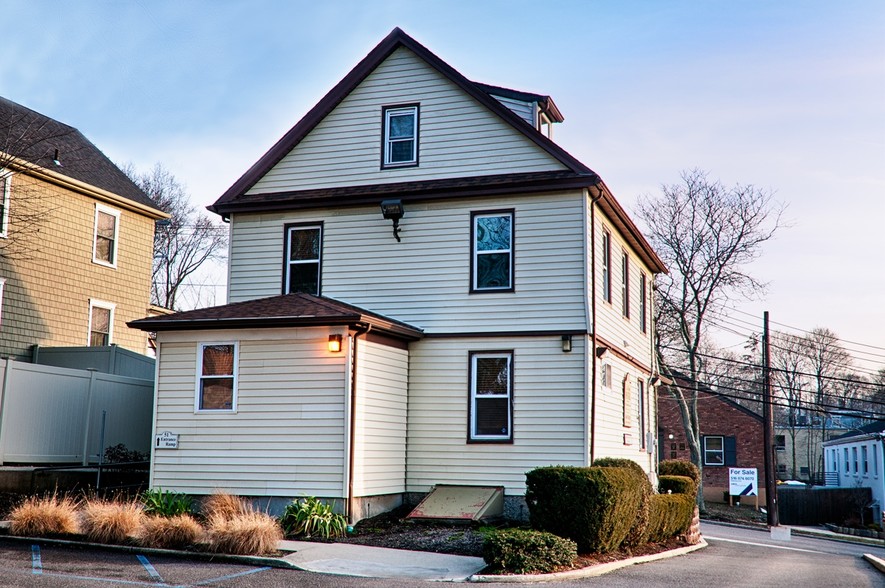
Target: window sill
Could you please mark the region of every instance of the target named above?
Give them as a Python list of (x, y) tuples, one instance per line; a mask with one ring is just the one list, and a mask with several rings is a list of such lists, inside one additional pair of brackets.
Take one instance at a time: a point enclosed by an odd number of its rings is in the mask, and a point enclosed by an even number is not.
[(117, 269), (117, 265), (115, 264), (110, 263), (93, 258), (92, 262), (93, 264), (112, 269)]

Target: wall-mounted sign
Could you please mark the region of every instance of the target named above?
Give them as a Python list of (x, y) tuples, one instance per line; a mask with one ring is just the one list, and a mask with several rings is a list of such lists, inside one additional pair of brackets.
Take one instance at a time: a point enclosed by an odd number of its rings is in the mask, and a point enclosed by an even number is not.
[(155, 435), (155, 449), (178, 449), (178, 434), (174, 434), (168, 431), (164, 431)]
[(729, 468), (729, 493), (733, 496), (758, 496), (757, 473), (757, 468)]

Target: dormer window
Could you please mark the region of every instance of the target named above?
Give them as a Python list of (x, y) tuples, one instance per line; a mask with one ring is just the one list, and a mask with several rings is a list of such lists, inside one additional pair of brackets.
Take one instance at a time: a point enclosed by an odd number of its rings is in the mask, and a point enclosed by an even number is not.
[(413, 166), (418, 165), (418, 121), (419, 105), (403, 105), (383, 108), (383, 149), (382, 168)]

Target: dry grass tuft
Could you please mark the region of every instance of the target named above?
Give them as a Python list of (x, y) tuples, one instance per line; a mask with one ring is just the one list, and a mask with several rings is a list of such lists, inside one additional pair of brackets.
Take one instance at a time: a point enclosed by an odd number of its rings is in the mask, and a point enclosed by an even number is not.
[(82, 530), (84, 534), (90, 541), (108, 544), (122, 544), (127, 542), (128, 538), (136, 535), (144, 518), (144, 513), (140, 503), (133, 501), (123, 502), (100, 500), (88, 500), (82, 511)]
[(200, 524), (190, 515), (184, 514), (171, 517), (152, 516), (144, 518), (137, 542), (146, 547), (172, 549), (181, 549), (195, 544), (202, 538), (204, 531)]
[(42, 536), (64, 534), (74, 534), (79, 532), (79, 524), (77, 512), (78, 502), (71, 498), (54, 495), (47, 497), (29, 497), (10, 513), (11, 529), (12, 535), (38, 537)]
[(279, 541), (283, 539), (283, 531), (276, 520), (266, 513), (251, 511), (245, 514), (241, 514), (229, 519), (217, 517), (208, 520), (208, 536), (210, 549), (215, 552), (242, 555), (260, 555), (271, 554), (277, 551)]
[(251, 514), (254, 510), (251, 505), (241, 498), (224, 492), (215, 492), (203, 501), (201, 511), (207, 520), (218, 519), (231, 520), (239, 516)]

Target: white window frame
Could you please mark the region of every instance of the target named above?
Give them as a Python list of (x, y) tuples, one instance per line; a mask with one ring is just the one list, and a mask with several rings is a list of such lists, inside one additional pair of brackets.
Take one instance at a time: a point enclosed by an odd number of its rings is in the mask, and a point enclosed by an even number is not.
[(2, 311), (4, 291), (5, 291), (6, 278), (0, 278), (0, 324), (2, 324)]
[(630, 319), (630, 268), (629, 255), (626, 250), (622, 250), (622, 317), (628, 320)]
[(600, 383), (602, 387), (606, 389), (610, 389), (612, 385), (612, 368), (610, 363), (602, 362), (600, 370)]
[(8, 238), (9, 214), (11, 186), (13, 173), (6, 168), (0, 168), (0, 179), (4, 182), (0, 191), (0, 202), (2, 202), (2, 214), (0, 220), (1, 225), (0, 228), (0, 238)]
[[(513, 392), (514, 388), (513, 351), (484, 351), (470, 353), (470, 404), (469, 408), (470, 416), (468, 441), (473, 442), (486, 442), (509, 443), (514, 440), (513, 421)], [(506, 398), (508, 402), (507, 419), (507, 434), (495, 435), (477, 434), (477, 397), (481, 399)], [(506, 359), (508, 378), (506, 394), (482, 395), (477, 395), (478, 358)]]
[[(472, 253), (472, 275), (471, 292), (477, 293), (492, 292), (515, 292), (515, 256), (514, 252), (515, 230), (515, 210), (502, 210), (500, 211), (476, 212), (472, 213), (471, 243)], [(480, 251), (477, 245), (477, 227), (480, 219), (503, 217), (509, 218), (510, 229), (509, 234), (509, 247), (505, 249), (487, 250)], [(505, 286), (479, 286), (479, 257), (483, 255), (500, 254), (505, 253), (509, 256), (509, 284)]]
[[(283, 294), (289, 294), (291, 283), (291, 270), (294, 265), (302, 265), (315, 264), (317, 267), (317, 286), (315, 291), (309, 294), (320, 295), (321, 291), (322, 277), (322, 258), (324, 227), (322, 223), (315, 224), (295, 224), (286, 226), (285, 249), (284, 255), (285, 263), (285, 280)], [(318, 256), (314, 259), (308, 259), (292, 261), (290, 258), (291, 254), (292, 238), (293, 233), (297, 231), (307, 231), (310, 230), (317, 230), (319, 234)]]
[(611, 232), (604, 227), (602, 231), (601, 248), (602, 252), (601, 283), (603, 289), (602, 294), (603, 302), (612, 303), (611, 280)]
[(98, 308), (104, 309), (110, 311), (109, 322), (109, 328), (107, 345), (111, 345), (113, 341), (115, 310), (116, 304), (111, 302), (104, 301), (96, 299), (90, 299), (89, 304), (88, 324), (86, 345), (92, 347), (92, 334), (93, 330), (92, 326), (93, 320), (93, 309)]
[(646, 446), (646, 437), (647, 425), (646, 421), (647, 417), (646, 412), (646, 388), (645, 381), (641, 378), (637, 378), (636, 390), (637, 392), (637, 426), (639, 427), (640, 435), (640, 448), (644, 449)]
[(647, 334), (648, 328), (648, 276), (644, 271), (640, 271), (640, 276), (639, 291), (640, 289), (639, 314), (640, 330), (643, 334)]
[[(711, 436), (705, 436), (703, 442), (703, 459), (704, 465), (717, 466), (725, 466), (725, 446), (724, 442), (725, 438), (724, 436), (713, 435)], [(720, 449), (708, 449), (707, 444), (710, 439), (720, 439)], [(717, 453), (721, 455), (721, 460), (717, 463), (708, 460), (708, 453)]]
[[(222, 413), (226, 414), (231, 413), (236, 413), (238, 405), (238, 370), (239, 344), (235, 341), (212, 341), (198, 343), (197, 348), (194, 408), (194, 413), (217, 414)], [(221, 346), (227, 345), (233, 346), (233, 359), (232, 374), (218, 374), (207, 378), (233, 378), (232, 389), (231, 408), (227, 409), (201, 408), (201, 396), (203, 379), (207, 377), (202, 375), (204, 350), (206, 347)]]
[[(120, 230), (120, 221), (121, 211), (96, 203), (94, 222), (93, 247), (93, 263), (113, 268), (117, 268), (119, 238)], [(115, 217), (113, 246), (111, 253), (111, 262), (97, 258), (97, 247), (99, 216), (100, 212)]]
[[(384, 143), (383, 148), (383, 168), (389, 168), (411, 166), (416, 166), (418, 162), (419, 111), (419, 105), (404, 105), (402, 106), (393, 106), (384, 108), (383, 124)], [(392, 116), (403, 116), (410, 115), (413, 117), (413, 136), (406, 138), (391, 138), (391, 129), (390, 125)], [(407, 160), (401, 161), (392, 161), (392, 148), (393, 143), (411, 141), (412, 145), (411, 157)]]

